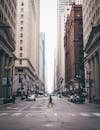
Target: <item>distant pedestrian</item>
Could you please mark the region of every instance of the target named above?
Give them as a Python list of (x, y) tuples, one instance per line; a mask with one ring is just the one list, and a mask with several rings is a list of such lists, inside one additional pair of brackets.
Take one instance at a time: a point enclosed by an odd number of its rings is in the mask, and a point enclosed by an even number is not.
[(96, 97), (97, 96), (93, 95), (93, 102), (95, 105), (96, 101)]
[(50, 94), (49, 99), (48, 108), (49, 106), (53, 107), (53, 103), (52, 96)]
[(16, 98), (14, 94), (12, 96), (12, 102), (15, 103)]

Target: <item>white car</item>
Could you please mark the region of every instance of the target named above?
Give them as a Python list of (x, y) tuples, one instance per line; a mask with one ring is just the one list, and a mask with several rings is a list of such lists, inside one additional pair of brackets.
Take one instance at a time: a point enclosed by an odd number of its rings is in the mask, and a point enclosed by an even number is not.
[(29, 95), (27, 99), (29, 101), (36, 101), (36, 99), (35, 94), (33, 95)]

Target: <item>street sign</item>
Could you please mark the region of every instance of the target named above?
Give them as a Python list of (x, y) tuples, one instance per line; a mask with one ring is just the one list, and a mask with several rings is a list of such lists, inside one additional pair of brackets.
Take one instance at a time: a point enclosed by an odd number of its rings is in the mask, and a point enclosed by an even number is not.
[(88, 87), (89, 89), (89, 81), (86, 81), (85, 85), (87, 89)]

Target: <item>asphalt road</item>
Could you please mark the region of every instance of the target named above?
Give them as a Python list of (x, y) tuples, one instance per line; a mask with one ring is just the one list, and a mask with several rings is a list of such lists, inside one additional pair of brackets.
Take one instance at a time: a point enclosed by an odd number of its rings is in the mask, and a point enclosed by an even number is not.
[(66, 98), (63, 98), (53, 97), (53, 101), (54, 103), (53, 107), (48, 107), (48, 97), (43, 97), (41, 98), (37, 98), (36, 102), (30, 101), (25, 101), (14, 104), (9, 104), (2, 106), (0, 106), (0, 130), (100, 130), (100, 107), (99, 105), (89, 104), (74, 104), (70, 102), (68, 102)]

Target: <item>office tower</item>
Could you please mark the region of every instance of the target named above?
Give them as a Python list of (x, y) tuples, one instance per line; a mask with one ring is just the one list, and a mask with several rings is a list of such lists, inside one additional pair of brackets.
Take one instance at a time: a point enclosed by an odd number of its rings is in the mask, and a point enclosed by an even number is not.
[(39, 69), (38, 67), (39, 57), (38, 59), (39, 39), (39, 3), (36, 3), (40, 1), (28, 0), (17, 0), (17, 24), (16, 41), (16, 51), (15, 53), (17, 58), (16, 63), (16, 76), (17, 76), (19, 81), (16, 81), (16, 83), (18, 87), (17, 89), (19, 89), (27, 91), (31, 91), (36, 90), (36, 86), (37, 88), (39, 84), (38, 69)]

